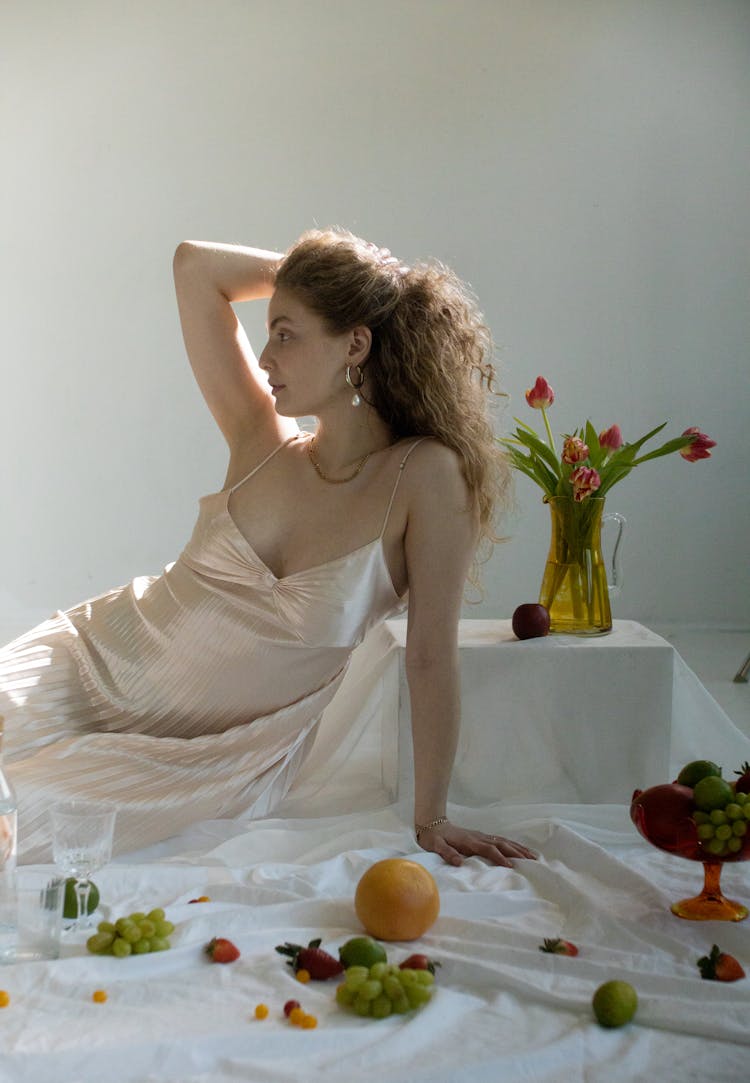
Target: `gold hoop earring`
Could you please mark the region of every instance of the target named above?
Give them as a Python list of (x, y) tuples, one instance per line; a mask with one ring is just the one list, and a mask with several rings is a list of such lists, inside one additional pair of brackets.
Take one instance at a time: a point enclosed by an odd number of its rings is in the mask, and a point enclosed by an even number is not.
[[(353, 407), (358, 407), (361, 403), (361, 398), (358, 392), (364, 383), (365, 377), (362, 367), (358, 364), (353, 365), (348, 365), (346, 369), (345, 378), (347, 383), (354, 391), (351, 402)], [(357, 373), (356, 382), (352, 379), (352, 370), (356, 370)]]

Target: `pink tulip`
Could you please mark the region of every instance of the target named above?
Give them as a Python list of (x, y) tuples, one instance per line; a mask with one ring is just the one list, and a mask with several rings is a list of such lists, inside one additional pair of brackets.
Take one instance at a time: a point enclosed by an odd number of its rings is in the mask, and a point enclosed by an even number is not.
[(567, 436), (564, 441), (561, 457), (564, 463), (571, 465), (582, 462), (588, 458), (589, 452), (589, 448), (580, 438), (572, 436)]
[(573, 499), (577, 502), (581, 502), (592, 494), (600, 487), (601, 481), (599, 474), (595, 469), (583, 466), (579, 466), (570, 476), (570, 480), (573, 486)]
[(543, 377), (538, 376), (533, 389), (527, 389), (525, 393), (526, 400), (529, 406), (535, 409), (545, 409), (554, 403), (554, 391)]
[(693, 441), (685, 447), (680, 449), (680, 453), (683, 458), (690, 462), (711, 457), (710, 449), (716, 446), (716, 442), (703, 433), (696, 427), (690, 427), (684, 431), (683, 436), (694, 436)]
[(611, 452), (616, 451), (622, 446), (623, 442), (622, 434), (619, 426), (615, 424), (608, 429), (603, 431), (599, 435), (599, 439), (600, 447), (607, 449)]

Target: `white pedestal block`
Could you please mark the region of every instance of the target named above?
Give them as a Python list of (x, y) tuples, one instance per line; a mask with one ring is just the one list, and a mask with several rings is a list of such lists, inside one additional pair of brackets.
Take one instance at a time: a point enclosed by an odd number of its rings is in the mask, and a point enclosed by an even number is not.
[[(675, 650), (667, 641), (636, 622), (616, 621), (611, 634), (593, 638), (558, 635), (523, 641), (516, 640), (509, 621), (469, 620), (459, 623), (462, 716), (461, 733), (448, 800), (467, 807), (496, 803), (629, 803), (633, 790), (669, 780), (669, 768)], [(409, 701), (404, 662), (406, 620), (391, 620), (385, 625), (397, 646), (400, 675), (398, 757), (398, 798), (412, 798), (413, 772)]]

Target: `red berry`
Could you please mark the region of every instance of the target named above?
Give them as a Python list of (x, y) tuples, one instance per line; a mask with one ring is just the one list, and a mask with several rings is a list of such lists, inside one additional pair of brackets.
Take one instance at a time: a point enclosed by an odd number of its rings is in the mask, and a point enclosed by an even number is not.
[(434, 974), (435, 968), (440, 966), (440, 963), (432, 960), (427, 956), (423, 954), (413, 954), (399, 964), (399, 969), (427, 970)]
[(298, 976), (302, 971), (306, 971), (313, 980), (327, 980), (343, 972), (344, 968), (340, 961), (319, 947), (321, 940), (317, 939), (310, 942), (307, 947), (289, 943), (276, 946), (275, 951), (290, 957), (288, 961)]
[(699, 959), (697, 963), (702, 978), (709, 980), (715, 980), (725, 982), (732, 982), (744, 978), (745, 972), (738, 960), (731, 955), (723, 952), (714, 944), (709, 955)]
[(291, 999), (285, 1003), (283, 1010), (285, 1016), (288, 1018), (290, 1014), (293, 1009), (302, 1007), (297, 1000)]
[(543, 952), (568, 956), (573, 957), (579, 955), (579, 950), (576, 945), (569, 941), (559, 938), (545, 939), (542, 945), (539, 946), (539, 950)]
[(741, 769), (734, 772), (740, 777), (733, 783), (735, 792), (739, 792), (750, 793), (750, 764), (746, 760), (742, 765)]
[(240, 955), (240, 951), (232, 942), (225, 938), (218, 938), (214, 937), (205, 948), (206, 952), (215, 963), (229, 963), (235, 961)]

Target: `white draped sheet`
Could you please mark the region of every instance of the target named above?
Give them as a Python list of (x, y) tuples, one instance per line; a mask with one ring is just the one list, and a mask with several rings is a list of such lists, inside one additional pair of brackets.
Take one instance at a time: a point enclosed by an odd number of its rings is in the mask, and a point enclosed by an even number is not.
[[(654, 850), (634, 831), (624, 803), (449, 806), (455, 819), (518, 838), (538, 851), (540, 859), (501, 870), (474, 858), (455, 869), (415, 847), (406, 800), (395, 798), (396, 763), (393, 720), (398, 693), (391, 643), (376, 635), (363, 646), (321, 724), (312, 754), (279, 810), (256, 822), (205, 821), (170, 841), (116, 860), (97, 876), (106, 916), (162, 905), (176, 925), (170, 952), (118, 961), (85, 955), (80, 935), (57, 961), (7, 966), (0, 971), (0, 984), (12, 997), (2, 1014), (1, 1080), (39, 1083), (105, 1079), (110, 1083), (193, 1083), (375, 1080), (493, 1083), (503, 1080), (603, 1083), (660, 1077), (665, 1080), (737, 1083), (748, 1079), (750, 979), (729, 985), (700, 980), (695, 961), (716, 942), (750, 969), (750, 923), (684, 922), (670, 914), (669, 903), (700, 890), (702, 866)], [(433, 1002), (417, 1014), (375, 1022), (347, 1015), (334, 1002), (335, 982), (298, 985), (273, 946), (287, 940), (301, 943), (319, 935), (330, 951), (361, 931), (352, 906), (357, 879), (373, 861), (398, 854), (413, 857), (432, 871), (441, 893), (441, 914), (433, 928), (416, 943), (388, 946), (389, 958), (397, 961), (420, 949), (441, 960)], [(750, 745), (676, 655), (671, 745), (673, 763), (709, 753), (730, 765), (750, 756)], [(617, 1031), (602, 1030), (593, 1019), (589, 1002), (597, 985), (615, 977), (632, 982), (639, 994), (636, 1021)], [(201, 948), (214, 935), (227, 935), (242, 949), (240, 961), (224, 968), (208, 962)], [(725, 867), (721, 882), (727, 895), (750, 904), (750, 865), (736, 864)], [(319, 1018), (317, 1029), (304, 1032), (283, 1020), (282, 1004), (293, 996)], [(581, 949), (575, 960), (543, 954), (537, 949), (544, 937), (571, 938)], [(269, 1004), (268, 1020), (252, 1019), (259, 1002)], [(107, 1004), (92, 1004), (91, 992), (106, 988)], [(188, 904), (204, 893), (211, 903)]]

